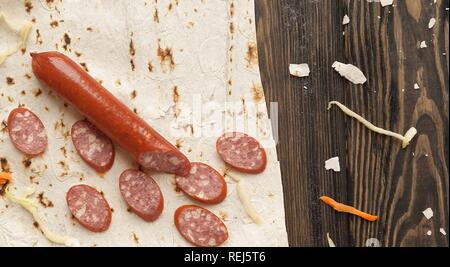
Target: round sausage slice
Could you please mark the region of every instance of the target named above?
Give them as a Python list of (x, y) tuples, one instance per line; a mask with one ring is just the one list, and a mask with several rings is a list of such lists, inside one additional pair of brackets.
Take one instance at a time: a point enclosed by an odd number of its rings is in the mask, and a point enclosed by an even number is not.
[(193, 205), (181, 206), (175, 211), (174, 218), (175, 226), (183, 237), (189, 242), (197, 246), (206, 247), (212, 247), (219, 246), (225, 242), (228, 238), (228, 231), (224, 223), (213, 213), (201, 207)]
[(216, 143), (216, 149), (221, 158), (229, 165), (242, 172), (256, 174), (263, 172), (266, 168), (267, 162), (266, 152), (259, 142), (254, 138), (242, 133), (233, 132), (235, 133), (226, 133), (219, 138)]
[(98, 172), (103, 173), (111, 169), (114, 161), (115, 155), (114, 145), (110, 139), (92, 124), (86, 120), (80, 120), (73, 125), (71, 131), (72, 140), (75, 148), (82, 159), (90, 166)]
[(181, 177), (177, 176), (176, 179), (177, 186), (186, 194), (198, 201), (208, 204), (215, 204), (219, 203), (223, 201), (227, 194), (227, 186), (224, 177), (214, 169), (208, 165), (203, 163), (197, 162), (191, 162), (191, 167), (190, 174), (186, 177)]
[(34, 113), (29, 110), (25, 108), (16, 108), (10, 112), (7, 122), (9, 135), (15, 147), (22, 152), (30, 156), (36, 156), (44, 152), (48, 144), (47, 137), (44, 125), (41, 121)]
[(162, 212), (164, 205), (164, 199), (159, 187), (152, 177), (140, 171), (131, 169), (125, 171), (120, 175), (119, 182), (119, 186), (122, 197), (133, 212), (146, 221), (153, 221), (157, 219)]
[(101, 193), (92, 187), (85, 185), (77, 185), (70, 188), (66, 195), (66, 199), (69, 210), (78, 222), (87, 229), (93, 232), (102, 232), (107, 230), (111, 222), (111, 209), (108, 203)]

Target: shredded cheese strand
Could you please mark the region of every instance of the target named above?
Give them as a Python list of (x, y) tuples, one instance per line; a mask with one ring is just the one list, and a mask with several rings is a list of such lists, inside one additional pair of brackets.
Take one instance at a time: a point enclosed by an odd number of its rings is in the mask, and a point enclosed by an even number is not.
[(252, 220), (255, 224), (261, 225), (263, 222), (262, 218), (254, 208), (250, 200), (248, 192), (246, 187), (245, 186), (245, 182), (241, 179), (237, 184), (237, 191), (239, 198), (242, 203), (247, 214)]
[[(62, 244), (66, 246), (79, 246), (79, 242), (77, 239), (69, 237), (59, 235), (54, 233), (46, 227), (38, 213), (36, 200), (32, 199), (26, 198), (21, 198), (16, 196), (11, 193), (8, 184), (5, 190), (5, 195), (8, 199), (14, 203), (18, 204), (30, 213), (39, 226), (39, 228), (45, 237), (50, 241), (57, 244)], [(34, 192), (28, 192), (27, 195), (30, 195)]]
[(234, 181), (236, 182), (238, 196), (243, 206), (246, 213), (254, 223), (260, 225), (264, 222), (263, 221), (261, 217), (255, 209), (251, 203), (247, 188), (246, 189), (245, 183), (242, 178), (235, 174), (231, 171), (230, 170), (226, 170), (225, 172), (224, 170), (225, 175), (229, 177)]
[[(13, 25), (6, 17), (1, 11), (0, 14), (0, 22), (4, 21), (7, 26), (12, 30), (18, 33), (20, 38), (15, 48), (11, 48), (9, 49), (4, 52), (0, 52), (0, 65), (10, 56), (15, 53), (21, 49), (26, 47), (26, 43), (28, 39), (29, 34), (32, 27), (32, 23), (30, 22), (26, 22), (22, 25), (21, 26)], [(20, 28), (20, 30), (17, 29)]]
[(327, 235), (327, 239), (329, 247), (336, 247), (335, 243), (334, 242), (331, 238), (328, 232)]
[(392, 137), (398, 139), (402, 141), (402, 148), (406, 148), (417, 133), (417, 129), (413, 127), (409, 129), (405, 135), (404, 136), (400, 134), (390, 131), (381, 128), (374, 125), (342, 104), (336, 101), (331, 101), (328, 106), (328, 110), (330, 110), (333, 104), (339, 107), (343, 112), (349, 116), (354, 118), (371, 130), (378, 133)]

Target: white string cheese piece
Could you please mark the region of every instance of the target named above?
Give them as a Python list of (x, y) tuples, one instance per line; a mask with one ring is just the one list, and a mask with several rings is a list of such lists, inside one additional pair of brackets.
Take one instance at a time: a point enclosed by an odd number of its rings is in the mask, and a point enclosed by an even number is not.
[(236, 182), (237, 186), (237, 191), (239, 199), (241, 202), (243, 206), (245, 211), (250, 218), (253, 222), (259, 225), (261, 225), (263, 221), (261, 217), (255, 209), (252, 204), (247, 190), (244, 183), (243, 179), (229, 170), (225, 170), (227, 171), (224, 171), (225, 175), (229, 177), (234, 181)]
[(371, 130), (378, 133), (389, 136), (393, 137), (402, 141), (402, 148), (406, 148), (414, 137), (415, 137), (417, 133), (417, 129), (413, 127), (408, 130), (404, 136), (400, 134), (380, 128), (376, 126), (371, 123), (342, 104), (336, 101), (331, 101), (328, 106), (328, 110), (330, 110), (333, 104), (337, 106), (347, 115), (356, 119), (361, 123)]
[(327, 239), (329, 247), (336, 247), (335, 243), (334, 243), (329, 234), (328, 232), (327, 234)]
[(21, 25), (14, 23), (9, 20), (8, 21), (6, 17), (1, 11), (0, 14), (0, 23), (3, 21), (9, 29), (19, 34), (19, 38), (20, 38), (15, 48), (11, 48), (6, 50), (7, 51), (0, 51), (0, 65), (10, 56), (12, 55), (21, 49), (26, 47), (26, 43), (31, 29), (32, 27), (32, 23), (30, 22), (25, 22)]
[(39, 228), (45, 237), (50, 241), (57, 244), (62, 244), (66, 246), (75, 247), (80, 246), (80, 242), (76, 239), (71, 237), (63, 236), (54, 233), (46, 227), (38, 213), (36, 200), (27, 197), (34, 193), (35, 189), (29, 190), (25, 193), (25, 197), (21, 198), (16, 196), (11, 193), (9, 189), (9, 185), (7, 185), (5, 189), (5, 195), (8, 199), (14, 203), (18, 204), (30, 213), (39, 226)]
[(249, 217), (251, 218), (253, 222), (259, 225), (261, 225), (263, 222), (262, 218), (254, 208), (250, 200), (248, 192), (246, 187), (245, 186), (245, 182), (241, 179), (237, 184), (237, 192), (240, 200), (244, 207), (244, 209)]

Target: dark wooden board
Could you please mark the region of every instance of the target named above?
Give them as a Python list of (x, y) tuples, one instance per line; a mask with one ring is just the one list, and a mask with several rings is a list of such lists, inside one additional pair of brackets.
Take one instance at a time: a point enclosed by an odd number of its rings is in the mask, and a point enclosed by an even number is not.
[[(383, 246), (449, 246), (448, 237), (438, 233), (441, 227), (449, 232), (449, 60), (448, 56), (449, 4), (447, 0), (422, 0), (394, 1), (394, 6), (381, 8), (380, 3), (370, 3), (365, 0), (255, 0), (259, 59), (267, 102), (278, 102), (279, 156), (281, 162), (285, 199), (286, 223), (291, 246), (327, 246), (326, 233), (330, 233), (337, 246), (364, 246), (368, 238), (377, 238)], [(338, 100), (376, 125), (404, 134), (412, 125), (420, 132), (408, 148), (402, 149), (399, 141), (374, 133), (336, 109), (327, 112), (327, 103), (332, 100)], [(377, 222), (371, 223), (349, 215), (335, 212), (319, 200), (322, 194), (381, 217)], [(356, 86), (343, 78), (330, 67), (336, 60), (358, 66), (368, 76), (368, 82), (362, 86)], [(290, 63), (308, 63), (312, 74), (307, 78), (297, 78), (289, 76), (288, 67)], [(342, 172), (325, 171), (324, 162), (335, 155), (340, 157)], [(434, 210), (434, 217), (428, 221), (421, 212), (430, 206)], [(438, 21), (433, 29), (428, 29), (428, 21), (434, 17)], [(352, 21), (344, 27), (342, 20), (346, 13)], [(429, 48), (419, 49), (419, 43), (425, 40)], [(414, 89), (415, 82), (421, 86), (419, 90)], [(430, 229), (433, 235), (426, 235)]]

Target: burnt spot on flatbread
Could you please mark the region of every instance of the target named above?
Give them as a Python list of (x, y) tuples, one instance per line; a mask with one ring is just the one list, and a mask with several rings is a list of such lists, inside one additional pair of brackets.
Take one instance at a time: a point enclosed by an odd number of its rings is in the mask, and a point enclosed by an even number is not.
[(180, 97), (178, 89), (178, 86), (174, 86), (173, 88), (172, 97), (174, 103), (177, 104), (179, 101)]
[(67, 150), (65, 146), (64, 146), (59, 149), (62, 153), (65, 158), (67, 158)]
[(26, 94), (25, 90), (23, 90), (19, 93), (23, 96), (27, 95)]
[(55, 20), (51, 22), (50, 25), (52, 28), (55, 28), (59, 26), (59, 24), (57, 20)]
[(179, 194), (181, 194), (182, 190), (181, 189), (178, 185), (176, 181), (176, 177), (178, 176), (174, 175), (172, 178), (171, 184), (172, 182), (173, 191)]
[(191, 153), (192, 152), (192, 148), (190, 148), (192, 147), (188, 148), (188, 153)]
[(41, 37), (40, 30), (38, 29), (36, 29), (36, 37), (35, 44), (38, 45), (42, 45), (43, 42)]
[(160, 22), (159, 17), (159, 12), (157, 8), (155, 6), (153, 17), (154, 22), (158, 23)]
[(82, 55), (82, 53), (75, 51), (75, 54), (77, 57), (81, 57)]
[(231, 34), (234, 34), (235, 30), (235, 27), (233, 22), (230, 22), (229, 26), (229, 30)]
[(153, 72), (153, 66), (152, 61), (149, 61), (147, 67), (149, 72)]
[(257, 103), (264, 99), (264, 94), (263, 87), (261, 85), (257, 84), (253, 84), (251, 90), (253, 97), (254, 101)]
[(132, 235), (132, 239), (135, 244), (137, 245), (141, 244), (139, 242), (139, 238), (136, 233), (133, 232)]
[(221, 210), (220, 212), (219, 210), (219, 215), (222, 220), (225, 221), (228, 219), (228, 215), (227, 211), (223, 210)]
[(26, 48), (21, 48), (20, 50), (23, 56), (24, 53), (25, 55), (26, 49)]
[(164, 72), (166, 72), (169, 70), (173, 71), (174, 70), (176, 65), (175, 63), (172, 49), (167, 47), (163, 49), (160, 45), (161, 44), (158, 44), (157, 55), (159, 57), (161, 66), (162, 67)]
[(36, 23), (36, 18), (34, 16), (31, 20), (32, 23)]
[(55, 121), (54, 128), (55, 131), (65, 128), (66, 125), (65, 124), (62, 118), (60, 118), (60, 121), (59, 119), (56, 123)]
[(135, 99), (137, 95), (137, 94), (136, 90), (133, 90), (130, 95), (131, 100), (132, 99)]
[(44, 207), (46, 208), (50, 208), (54, 206), (51, 200), (50, 200), (46, 197), (44, 196), (44, 192), (40, 192), (42, 193), (39, 193), (37, 198), (38, 198), (39, 203)]
[(31, 74), (27, 74), (29, 73), (25, 74), (24, 77), (28, 78), (26, 79), (31, 79), (32, 78)]
[(7, 159), (3, 157), (1, 157), (0, 160), (0, 165), (2, 172), (10, 172), (10, 167)]
[(33, 175), (29, 176), (28, 178), (30, 182), (31, 183), (36, 184), (40, 184), (38, 183), (40, 182), (36, 181), (37, 177)]
[(15, 84), (15, 80), (11, 77), (6, 77), (6, 84), (9, 86), (11, 86)]
[(182, 147), (183, 141), (182, 139), (177, 139), (176, 142), (175, 146), (179, 149)]
[(42, 94), (42, 90), (39, 88), (35, 88), (31, 90), (33, 91), (32, 92), (35, 97), (37, 97), (41, 95)]
[(173, 7), (173, 4), (171, 3), (170, 2), (167, 8), (169, 12), (172, 11)]
[(135, 66), (134, 57), (136, 53), (136, 51), (134, 46), (133, 37), (134, 33), (132, 31), (131, 33), (131, 37), (129, 45), (129, 53), (131, 57), (130, 62), (132, 72), (133, 71), (135, 70)]
[(246, 103), (246, 99), (242, 96), (241, 97), (242, 109), (239, 113), (239, 115), (246, 115), (247, 113)]
[(91, 32), (93, 31), (93, 28), (92, 27), (88, 27), (87, 26), (86, 31)]
[(33, 8), (33, 6), (30, 0), (26, 0), (24, 3), (25, 10), (29, 15), (30, 13)]
[(39, 223), (35, 221), (34, 220), (33, 225), (34, 227), (38, 229), (39, 229)]
[(10, 103), (14, 103), (15, 101), (13, 97), (12, 96), (8, 96), (7, 99)]
[(4, 119), (1, 123), (0, 128), (0, 132), (5, 133), (7, 130), (7, 124), (5, 120)]
[(172, 90), (172, 99), (175, 105), (174, 109), (175, 113), (175, 117), (177, 118), (181, 112), (180, 108), (179, 107), (180, 95), (178, 90), (178, 86), (174, 86)]
[(71, 43), (71, 39), (69, 35), (66, 33), (64, 33), (62, 41), (63, 41), (63, 46), (64, 50), (68, 51), (66, 50), (68, 50)]
[(231, 1), (230, 8), (230, 14), (231, 18), (234, 17), (235, 13), (235, 8), (234, 1)]
[(250, 68), (258, 64), (258, 56), (256, 43), (252, 42), (251, 42), (247, 44), (247, 50), (245, 58), (247, 62), (247, 67)]
[(85, 71), (88, 72), (89, 72), (89, 70), (86, 63), (85, 62), (81, 62), (80, 64)]
[[(129, 52), (132, 57), (136, 56), (135, 55), (135, 51), (136, 53), (135, 49), (133, 39), (131, 39), (129, 45)], [(133, 36), (133, 33), (130, 35)]]
[(29, 168), (31, 166), (32, 162), (30, 158), (26, 157), (24, 157), (22, 161), (22, 163), (25, 168)]

